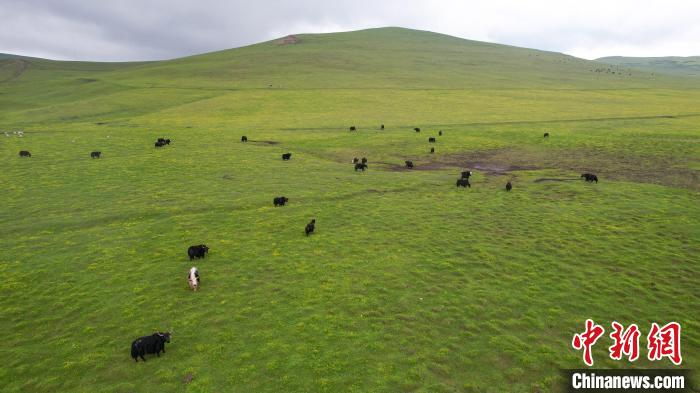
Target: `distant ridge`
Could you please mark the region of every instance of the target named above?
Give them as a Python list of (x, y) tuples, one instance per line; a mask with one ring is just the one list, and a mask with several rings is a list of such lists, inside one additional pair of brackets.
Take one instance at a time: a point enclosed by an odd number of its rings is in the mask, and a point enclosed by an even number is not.
[(700, 77), (700, 56), (680, 57), (631, 57), (613, 56), (600, 58), (595, 60), (604, 63), (629, 67), (656, 72), (682, 76)]

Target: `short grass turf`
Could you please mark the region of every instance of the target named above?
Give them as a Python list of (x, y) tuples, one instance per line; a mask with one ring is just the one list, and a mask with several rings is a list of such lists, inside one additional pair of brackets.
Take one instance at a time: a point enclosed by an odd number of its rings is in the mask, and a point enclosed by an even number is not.
[[(521, 392), (558, 390), (561, 369), (582, 367), (581, 354), (571, 349), (571, 339), (590, 317), (608, 330), (593, 351), (597, 367), (671, 368), (670, 362), (612, 362), (608, 357), (610, 322), (637, 323), (645, 336), (652, 321), (682, 323), (683, 368), (695, 369), (699, 363), (698, 307), (700, 235), (698, 195), (700, 92), (692, 87), (566, 88), (529, 88), (437, 89), (301, 88), (219, 90), (139, 85), (148, 65), (104, 65), (104, 72), (121, 74), (74, 89), (75, 78), (100, 67), (70, 65), (69, 77), (32, 71), (0, 84), (0, 129), (25, 129), (24, 138), (0, 136), (2, 192), (0, 196), (0, 330), (4, 333), (3, 392), (295, 391), (442, 391)], [(166, 353), (136, 364), (129, 356), (129, 345), (135, 337), (166, 329), (174, 332)], [(186, 273), (194, 263), (202, 274), (201, 291), (194, 293), (187, 288)], [(203, 242), (212, 249), (204, 260), (188, 261), (187, 246)], [(470, 189), (456, 189), (455, 182), (462, 167), (474, 170)], [(366, 155), (370, 170), (357, 174), (349, 161)], [(577, 178), (583, 172), (597, 172), (601, 183), (588, 184)], [(310, 218), (317, 218), (316, 233), (307, 238), (302, 231)], [(152, 143), (160, 136), (172, 138), (172, 145), (156, 150)], [(290, 197), (289, 206), (274, 208), (273, 196)], [(19, 159), (18, 150), (31, 150), (32, 158)], [(93, 149), (103, 152), (101, 160), (88, 158)], [(414, 161), (413, 171), (401, 167), (406, 159)], [(509, 179), (515, 187), (508, 194), (503, 187)], [(290, 162), (280, 160), (284, 152), (293, 153)], [(132, 84), (122, 82), (133, 71)], [(644, 358), (646, 339), (640, 341)]]

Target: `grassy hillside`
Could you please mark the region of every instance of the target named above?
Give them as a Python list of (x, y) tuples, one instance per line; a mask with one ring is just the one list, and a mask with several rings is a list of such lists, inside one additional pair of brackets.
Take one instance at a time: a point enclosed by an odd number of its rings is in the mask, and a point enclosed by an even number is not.
[[(690, 78), (592, 72), (603, 65), (557, 54), (468, 41), (426, 32), (392, 28), (323, 35), (298, 35), (299, 43), (284, 45), (273, 42), (165, 62), (108, 64), (30, 60), (21, 73), (0, 83), (0, 130), (24, 129), (24, 137), (0, 135), (3, 192), (0, 196), (0, 330), (5, 333), (6, 360), (0, 366), (4, 392), (345, 391), (449, 391), (512, 392), (557, 391), (561, 369), (582, 367), (581, 354), (571, 349), (571, 339), (590, 317), (607, 329), (593, 353), (598, 368), (666, 368), (671, 362), (614, 362), (607, 357), (609, 322), (637, 323), (645, 336), (652, 321), (682, 323), (683, 368), (700, 366), (697, 309), (700, 293), (699, 239), (700, 91)], [(161, 330), (174, 330), (166, 353), (137, 364), (128, 355), (132, 339)], [(212, 249), (207, 259), (189, 262), (186, 247), (203, 242)], [(201, 292), (188, 290), (185, 274), (193, 264), (201, 270)], [(455, 182), (462, 168), (474, 170), (470, 189), (456, 189)], [(356, 174), (349, 160), (367, 156), (370, 170)], [(582, 172), (596, 172), (601, 183), (589, 185), (578, 179)], [(311, 218), (317, 218), (317, 233), (307, 238), (302, 229)], [(174, 140), (171, 146), (155, 150), (153, 142), (162, 135)], [(273, 208), (272, 197), (289, 196), (289, 206)], [(19, 159), (18, 150), (31, 150), (32, 158)], [(88, 158), (93, 149), (104, 153), (99, 161)], [(404, 169), (403, 160), (413, 160), (416, 169)], [(515, 186), (509, 194), (502, 188), (509, 179)], [(284, 152), (293, 152), (290, 162), (280, 160)]]
[(695, 77), (700, 77), (700, 56), (692, 56), (690, 57), (605, 57), (596, 60), (600, 62), (643, 70), (659, 73)]

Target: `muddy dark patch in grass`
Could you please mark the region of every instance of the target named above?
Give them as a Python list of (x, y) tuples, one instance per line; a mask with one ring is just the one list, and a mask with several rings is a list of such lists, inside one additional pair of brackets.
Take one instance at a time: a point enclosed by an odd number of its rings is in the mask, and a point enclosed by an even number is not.
[[(700, 191), (700, 180), (699, 171), (687, 168), (687, 163), (673, 157), (651, 156), (642, 156), (622, 151), (614, 151), (599, 149), (531, 149), (509, 148), (435, 156), (426, 162), (414, 161), (415, 166), (412, 170), (466, 169), (483, 172), (487, 175), (505, 175), (515, 171), (540, 170), (546, 169), (559, 170), (565, 172), (584, 173), (596, 173), (602, 182), (607, 179), (664, 185)], [(405, 165), (393, 163), (383, 163), (389, 171), (408, 171)], [(547, 179), (538, 181), (559, 181)]]
[(276, 145), (280, 143), (276, 141), (262, 140), (248, 140), (248, 143), (255, 143), (271, 145)]
[(449, 169), (455, 168), (466, 169), (481, 171), (489, 175), (502, 175), (514, 171), (543, 169), (534, 165), (516, 164), (510, 163), (507, 159), (496, 157), (503, 150), (494, 150), (490, 151), (485, 151), (437, 156), (426, 162), (414, 161), (414, 168), (408, 168), (403, 164), (396, 164), (381, 162), (377, 163), (384, 164), (389, 171), (406, 171), (417, 170), (417, 171)]
[(564, 181), (579, 181), (584, 179), (578, 178), (539, 178), (534, 181), (535, 183), (551, 181), (559, 182)]

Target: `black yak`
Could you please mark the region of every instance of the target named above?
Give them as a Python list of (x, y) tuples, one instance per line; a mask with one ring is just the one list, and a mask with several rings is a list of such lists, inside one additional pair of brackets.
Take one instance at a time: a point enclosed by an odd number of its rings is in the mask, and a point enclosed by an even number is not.
[(241, 142), (247, 142), (248, 140), (247, 136), (242, 136), (241, 138)]
[(406, 160), (405, 163), (406, 167), (410, 169), (412, 169), (414, 166), (412, 161)]
[(93, 151), (93, 153), (92, 151), (90, 155), (91, 157), (92, 158), (100, 158), (101, 154), (101, 152), (99, 151)]
[(429, 137), (429, 143), (434, 143), (436, 142), (436, 138), (432, 137)]
[(442, 130), (439, 131), (439, 136), (442, 136), (443, 134)]
[(19, 154), (20, 157), (31, 157), (31, 153), (28, 151), (20, 151)]
[(283, 197), (276, 197), (273, 199), (273, 203), (275, 207), (280, 206), (285, 206), (285, 204), (290, 200), (286, 197), (282, 196)]
[(548, 138), (549, 137), (549, 133), (547, 132), (545, 132), (543, 136), (543, 138)]
[(430, 151), (431, 155), (432, 154), (435, 152), (435, 148), (431, 148)]
[(458, 187), (470, 187), (470, 184), (467, 178), (461, 178), (457, 180), (456, 185)]
[(305, 230), (306, 237), (307, 236), (315, 231), (315, 224), (316, 220), (314, 219), (313, 219), (306, 225)]
[(415, 128), (414, 129), (415, 132), (420, 132), (420, 128), (417, 127)]
[(472, 174), (472, 172), (470, 171), (462, 171), (461, 174), (461, 178), (468, 179)]
[(283, 154), (282, 155), (282, 159), (285, 160), (290, 160), (292, 154), (290, 153), (285, 153)]
[(385, 129), (384, 123), (383, 125), (382, 123), (380, 129), (383, 130)]
[(165, 353), (165, 344), (170, 342), (171, 336), (171, 332), (159, 332), (151, 335), (138, 338), (132, 342), (131, 349), (131, 356), (137, 363), (139, 356), (143, 361), (147, 361), (143, 355), (155, 353), (159, 358), (160, 352)]
[(352, 126), (348, 129), (351, 131), (356, 131), (356, 127), (354, 126)]
[(510, 181), (508, 181), (505, 187), (506, 191), (510, 191), (512, 189), (512, 185)]
[(190, 260), (202, 258), (204, 258), (209, 249), (206, 245), (202, 244), (198, 245), (188, 247), (188, 255)]
[(580, 177), (585, 179), (586, 182), (594, 182), (594, 180), (597, 184), (598, 180), (598, 179), (596, 175), (595, 174), (585, 173), (586, 174), (582, 174)]

